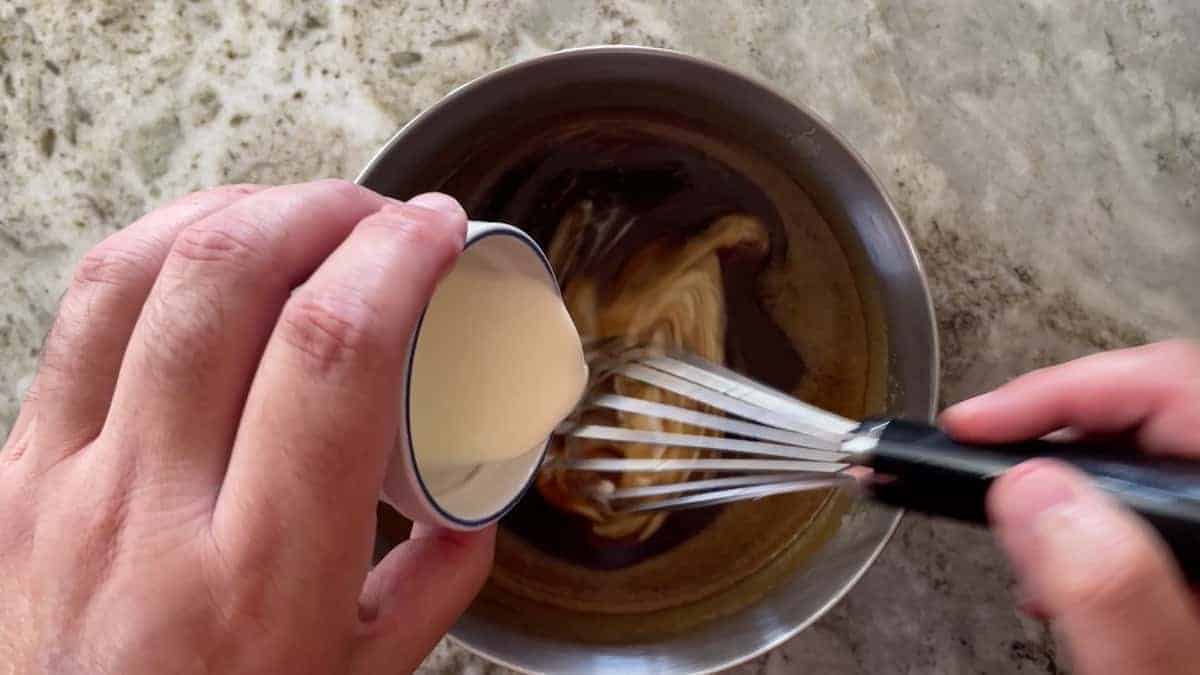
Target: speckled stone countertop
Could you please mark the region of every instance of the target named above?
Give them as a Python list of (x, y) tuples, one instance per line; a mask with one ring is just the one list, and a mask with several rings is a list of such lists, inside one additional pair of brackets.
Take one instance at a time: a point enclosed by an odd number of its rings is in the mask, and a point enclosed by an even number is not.
[[(825, 117), (850, 140), (879, 174), (914, 234), (930, 276), (943, 344), (942, 402), (954, 402), (1029, 369), (1089, 352), (1182, 334), (1200, 335), (1200, 53), (1200, 6), (1193, 2), (1058, 0), (958, 3), (894, 0), (831, 2), (692, 0), (455, 0), (399, 2), (140, 2), (108, 0), (85, 4), (8, 0), (0, 2), (0, 431), (8, 428), (73, 260), (99, 239), (172, 195), (226, 181), (282, 182), (325, 176), (351, 177), (396, 128), (457, 84), (510, 62), (561, 48), (598, 43), (632, 43), (673, 48), (717, 60), (768, 81)], [(1063, 669), (1047, 630), (1013, 611), (1009, 574), (985, 531), (909, 516), (880, 561), (840, 605), (814, 627), (736, 673), (1053, 673)], [(501, 671), (445, 643), (422, 667), (425, 673)]]

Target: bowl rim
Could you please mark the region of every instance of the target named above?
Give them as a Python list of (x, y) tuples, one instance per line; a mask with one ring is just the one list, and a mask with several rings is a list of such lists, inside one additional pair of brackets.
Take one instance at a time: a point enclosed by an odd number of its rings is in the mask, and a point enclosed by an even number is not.
[[(413, 130), (491, 81), (559, 61), (567, 61), (597, 55), (638, 56), (677, 62), (690, 66), (703, 68), (746, 81), (782, 103), (800, 111), (833, 140), (865, 175), (872, 189), (878, 193), (899, 230), (899, 234), (920, 283), (921, 298), (929, 318), (930, 354), (928, 366), (929, 396), (922, 406), (929, 421), (934, 417), (940, 393), (940, 342), (935, 311), (929, 286), (929, 279), (909, 229), (874, 170), (844, 136), (805, 103), (792, 99), (761, 78), (709, 59), (670, 49), (637, 45), (614, 44), (573, 47), (534, 56), (491, 70), (455, 87), (433, 104), (410, 119), (375, 152), (353, 181), (363, 185), (394, 150)], [(743, 654), (692, 672), (696, 675), (706, 675), (735, 667), (775, 649), (812, 625), (844, 598), (873, 566), (896, 532), (906, 511), (898, 507), (887, 530), (856, 572), (806, 619)], [(488, 649), (469, 644), (455, 635), (453, 627), (447, 636), (453, 644), (489, 661), (518, 672), (538, 675), (542, 672), (514, 662)]]

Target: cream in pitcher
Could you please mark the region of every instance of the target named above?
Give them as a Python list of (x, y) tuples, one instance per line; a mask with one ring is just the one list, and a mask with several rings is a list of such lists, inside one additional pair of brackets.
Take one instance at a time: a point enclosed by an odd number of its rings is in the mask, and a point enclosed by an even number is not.
[(410, 365), (406, 426), (419, 480), (439, 510), (457, 519), (479, 520), (506, 502), (527, 483), (555, 426), (571, 412), (585, 390), (587, 370), (579, 335), (563, 303), (554, 279), (534, 243), (506, 229), (471, 240), (450, 273), (438, 286), (419, 327)]

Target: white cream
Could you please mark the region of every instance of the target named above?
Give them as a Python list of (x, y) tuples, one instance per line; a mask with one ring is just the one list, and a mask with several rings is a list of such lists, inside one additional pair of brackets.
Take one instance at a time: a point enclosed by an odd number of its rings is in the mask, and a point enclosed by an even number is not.
[(487, 479), (481, 468), (539, 450), (553, 430), (573, 409), (586, 387), (587, 371), (579, 335), (548, 273), (523, 242), (511, 236), (486, 237), (469, 246), (437, 289), (422, 321), (412, 365), (408, 420), (417, 467), (435, 499), (451, 491), (474, 490), (476, 479)]

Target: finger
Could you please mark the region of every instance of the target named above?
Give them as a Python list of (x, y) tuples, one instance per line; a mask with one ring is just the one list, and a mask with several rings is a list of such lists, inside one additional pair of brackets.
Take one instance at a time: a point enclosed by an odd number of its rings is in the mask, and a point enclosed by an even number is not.
[(1085, 476), (1064, 464), (1049, 460), (1034, 460), (1021, 465), (999, 478), (989, 494), (988, 507), (999, 540), (1013, 563), (1023, 589), (1030, 593), (1032, 602), (1053, 621), (1064, 636), (1074, 664), (1080, 673), (1154, 673), (1158, 675), (1194, 672), (1196, 644), (1200, 644), (1200, 622), (1188, 588), (1162, 542), (1148, 526), (1091, 485)]
[(409, 540), (395, 547), (368, 576), (360, 604), (363, 637), (355, 652), (353, 673), (412, 672), (466, 609), (485, 582), (491, 568), (494, 546), (495, 526), (474, 534), (418, 526)]
[(324, 612), (342, 602), (348, 611), (354, 609), (369, 562), (375, 524), (375, 509), (386, 463), (396, 438), (402, 378), (409, 340), (416, 322), (439, 279), (462, 249), (467, 217), (455, 201), (441, 195), (423, 195), (402, 206), (389, 206), (362, 221), (350, 236), (287, 303), (264, 354), (253, 383), (213, 521), (213, 536), (230, 548), (230, 554), (250, 565), (268, 564), (301, 586), (297, 589), (326, 604)]
[(213, 497), (224, 473), (249, 384), (266, 340), (291, 289), (302, 282), (362, 219), (386, 203), (381, 196), (344, 181), (323, 181), (266, 189), (185, 228), (175, 240), (135, 328), (122, 366), (104, 435), (114, 437), (116, 447), (138, 449), (130, 459), (174, 493), (186, 492)]
[(1051, 618), (1039, 602), (1026, 592), (1018, 588), (1018, 594), (1017, 599), (1018, 609), (1027, 616), (1038, 621), (1048, 622)]
[(1137, 428), (1140, 445), (1147, 451), (1200, 456), (1200, 435), (1194, 434), (1194, 420), (1200, 416), (1200, 347), (1183, 340), (1093, 355), (1022, 376), (996, 390), (946, 409), (939, 421), (957, 439), (974, 442), (1008, 442), (1037, 437), (1067, 427), (1094, 434), (1109, 434)]
[[(88, 252), (76, 268), (70, 286), (62, 298), (55, 321), (42, 348), (38, 372), (28, 392), (11, 436), (19, 439), (36, 415), (48, 420), (37, 427), (37, 463), (42, 466), (51, 465), (96, 437), (108, 412), (120, 365), (138, 316), (174, 239), (184, 228), (235, 203), (263, 188), (251, 185), (229, 185), (190, 194), (152, 212), (110, 236)], [(29, 440), (23, 447), (35, 445)]]

